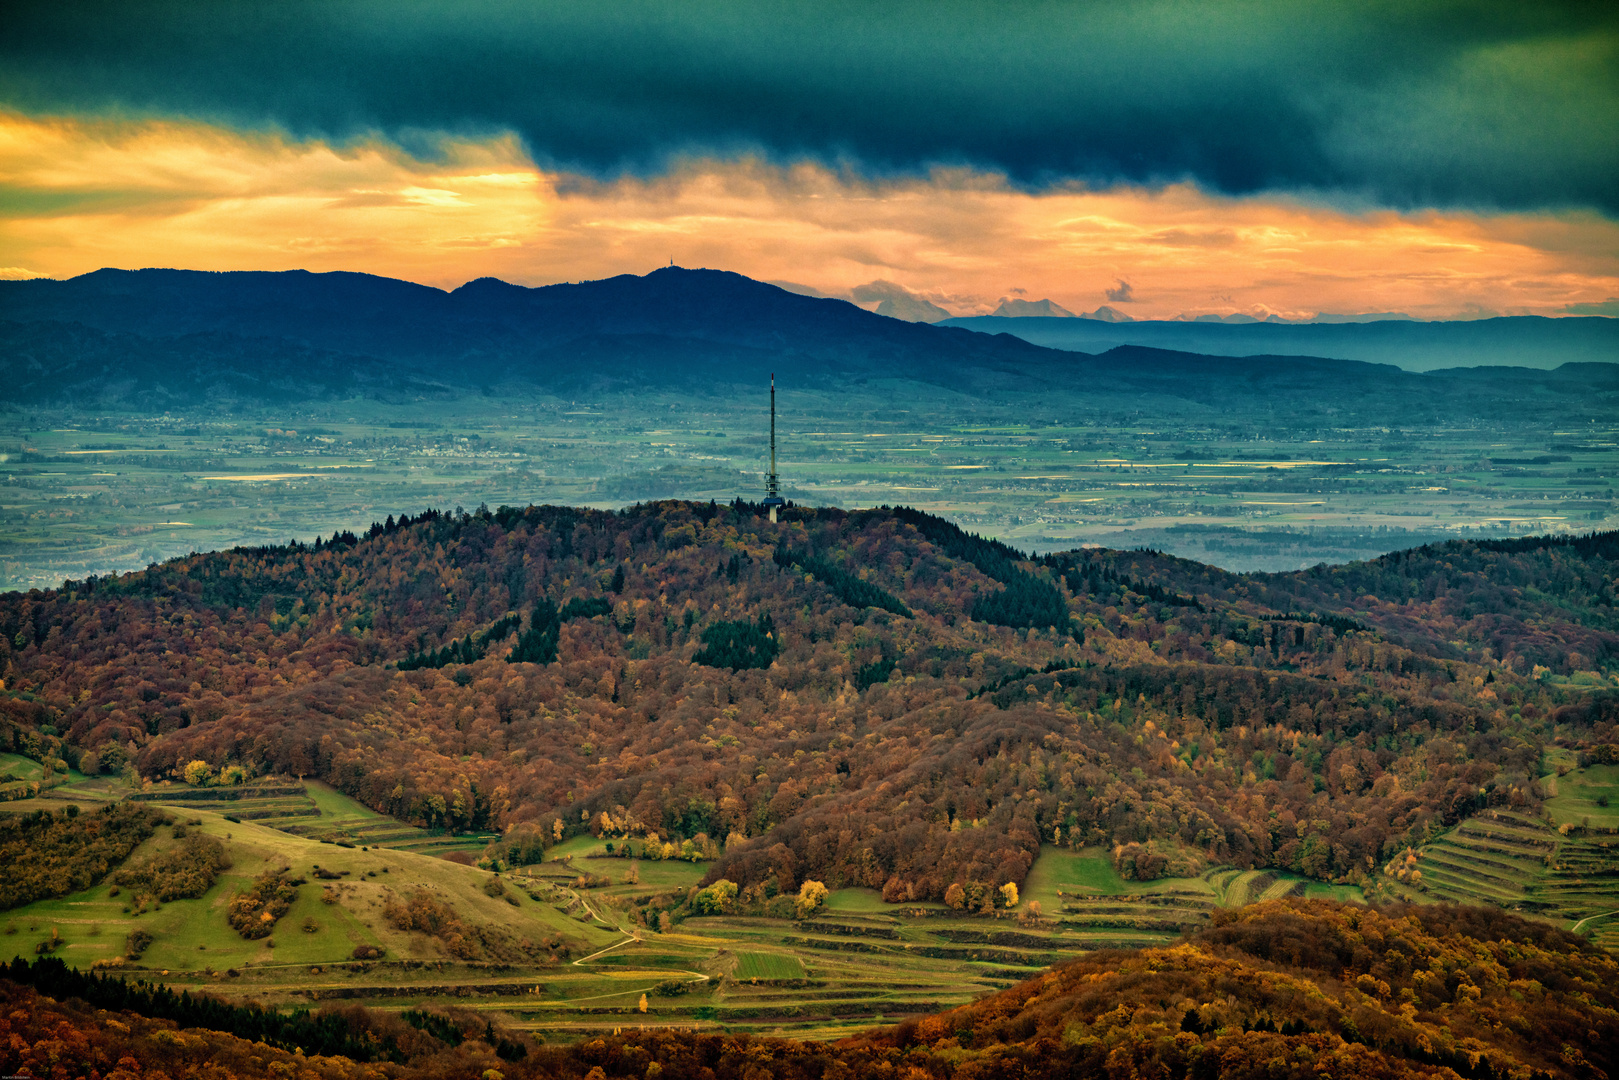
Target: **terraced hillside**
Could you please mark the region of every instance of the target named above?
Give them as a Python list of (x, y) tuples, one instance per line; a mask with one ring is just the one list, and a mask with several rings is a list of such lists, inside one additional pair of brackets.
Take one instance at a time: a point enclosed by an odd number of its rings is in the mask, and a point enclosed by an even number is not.
[[(136, 928), (155, 938), (136, 966), (171, 983), (288, 1005), (354, 1000), (386, 1010), (455, 1004), (536, 1034), (567, 1039), (633, 1026), (713, 1028), (824, 1039), (964, 1003), (1094, 951), (1167, 945), (1206, 926), (1216, 910), (1290, 896), (1358, 900), (1360, 891), (1279, 871), (1213, 867), (1198, 876), (1139, 882), (1122, 880), (1103, 848), (1042, 847), (1015, 910), (974, 914), (931, 900), (888, 905), (873, 889), (837, 889), (810, 916), (797, 920), (733, 914), (694, 917), (650, 930), (633, 917), (638, 905), (689, 897), (713, 864), (675, 859), (631, 859), (586, 833), (553, 846), (546, 862), (499, 875), (425, 856), (484, 846), (484, 837), (436, 835), (372, 813), (321, 783), (272, 778), (228, 788), (158, 785), (139, 791), (75, 781), (17, 808), (62, 806), (64, 797), (126, 798), (170, 809), (226, 842), (234, 866), (207, 896), (136, 913), (107, 886), (9, 912), (1, 954), (31, 955), (43, 942), (80, 965), (122, 954)], [(1417, 899), (1496, 904), (1588, 932), (1606, 944), (1618, 937), (1617, 837), (1572, 825), (1562, 831), (1522, 815), (1489, 810), (1424, 847), (1408, 892)], [(456, 956), (440, 941), (400, 931), (382, 917), (384, 904), (425, 888), (519, 939), (573, 941), (555, 955)], [(224, 905), (272, 862), (327, 880), (305, 888), (276, 933), (276, 949), (240, 939), (223, 924)], [(161, 834), (135, 854), (142, 859), (170, 844)], [(350, 952), (368, 945), (381, 957), (355, 961)]]
[[(181, 809), (210, 809), (233, 821), (249, 821), (300, 837), (347, 846), (370, 847), (438, 855), (453, 851), (481, 852), (496, 835), (488, 832), (454, 833), (441, 829), (423, 829), (374, 812), (322, 782), (270, 777), (235, 786), (194, 787), (170, 781), (125, 796), (131, 799)], [(98, 792), (78, 786), (61, 788), (58, 795), (75, 798), (94, 797)]]
[(1486, 903), (1580, 927), (1604, 944), (1619, 945), (1619, 922), (1609, 916), (1619, 907), (1619, 832), (1565, 824), (1556, 828), (1544, 821), (1506, 811), (1488, 810), (1460, 824), (1421, 849), (1416, 866), (1421, 875), (1413, 889), (1429, 898), (1458, 903)]
[[(174, 985), (286, 1005), (356, 1000), (381, 1009), (456, 1006), (488, 1014), (501, 1024), (564, 1040), (630, 1026), (685, 1026), (833, 1038), (879, 1023), (959, 1005), (1092, 951), (1167, 944), (1204, 925), (1218, 906), (1313, 887), (1291, 876), (1217, 869), (1199, 878), (1124, 883), (1101, 849), (1043, 848), (1017, 910), (982, 915), (934, 902), (885, 904), (875, 889), (834, 890), (816, 912), (800, 920), (731, 914), (689, 918), (658, 931), (641, 927), (630, 913), (657, 897), (684, 897), (700, 882), (711, 863), (625, 858), (585, 835), (553, 847), (549, 861), (498, 876), (402, 847), (424, 840), (353, 811), (328, 789), (282, 781), (243, 786), (229, 799), (176, 787), (140, 793), (224, 842), (232, 865), (205, 896), (136, 911), (108, 883), (6, 913), (0, 956), (31, 956), (43, 943), (80, 968), (102, 959)], [(517, 943), (566, 941), (552, 954), (457, 956), (444, 940), (398, 930), (385, 907), (424, 890)], [(274, 933), (274, 945), (241, 939), (224, 922), (228, 902), (267, 868), (284, 865), (309, 878)], [(176, 841), (163, 829), (131, 856), (138, 861), (170, 849)], [(119, 962), (136, 930), (152, 935), (143, 956)], [(381, 956), (357, 961), (350, 953), (367, 946)]]
[[(1049, 966), (1096, 951), (1163, 945), (1207, 924), (1216, 909), (1265, 897), (1305, 894), (1358, 898), (1358, 891), (1268, 872), (1215, 870), (1199, 878), (1124, 883), (1099, 848), (1074, 851), (1047, 846), (1031, 871), (1018, 913), (1003, 911), (994, 916), (961, 912), (937, 902), (883, 903), (876, 890), (853, 888), (834, 891), (812, 916), (799, 920), (729, 915), (686, 919), (672, 934), (636, 932), (609, 953), (577, 962), (617, 977), (623, 989), (579, 996), (567, 990), (567, 979), (547, 978), (547, 996), (512, 1005), (520, 1027), (566, 1035), (608, 1024), (721, 1025), (733, 1031), (784, 1033), (820, 1039), (839, 1037), (867, 1025), (965, 1002), (1030, 977)], [(617, 904), (632, 903), (649, 889), (689, 889), (701, 879), (705, 867), (679, 862), (650, 863), (606, 857), (599, 843), (581, 837), (559, 846), (557, 860), (525, 870), (517, 879), (561, 892), (586, 877), (611, 883), (576, 894), (586, 909), (611, 921)], [(638, 996), (653, 981), (647, 1015), (640, 1014)], [(632, 865), (638, 882), (625, 882)]]

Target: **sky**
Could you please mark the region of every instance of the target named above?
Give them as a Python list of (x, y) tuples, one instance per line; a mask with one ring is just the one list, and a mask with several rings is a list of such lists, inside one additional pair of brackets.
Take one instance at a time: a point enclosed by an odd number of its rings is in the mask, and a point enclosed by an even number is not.
[(889, 296), (917, 296), (958, 315), (990, 312), (1006, 297), (1047, 298), (1081, 313), (1105, 304), (1135, 318), (1402, 311), (1421, 318), (1619, 313), (1619, 6), (1593, 3), (1019, 2), (752, 3), (243, 2), (223, 4), (11, 0), (0, 34), (0, 277), (70, 276), (105, 266), (366, 271), (449, 288), (484, 275), (532, 285), (644, 272), (668, 263), (726, 269), (872, 305)]

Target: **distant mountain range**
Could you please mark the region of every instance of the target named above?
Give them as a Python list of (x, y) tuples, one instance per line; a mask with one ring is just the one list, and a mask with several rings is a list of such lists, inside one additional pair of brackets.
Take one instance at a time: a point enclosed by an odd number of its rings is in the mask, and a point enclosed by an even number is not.
[(991, 313), (991, 317), (1085, 319), (1106, 322), (1132, 322), (1132, 318), (1115, 308), (1104, 304), (1091, 312), (1077, 314), (1049, 299), (1029, 300), (1011, 298), (1002, 300), (995, 311)]
[(1087, 317), (1007, 317), (1003, 314), (947, 319), (940, 325), (1015, 335), (1034, 344), (1086, 353), (1100, 353), (1125, 344), (1220, 356), (1267, 354), (1328, 356), (1396, 366), (1411, 371), (1480, 366), (1508, 365), (1548, 370), (1570, 362), (1619, 362), (1619, 319), (1599, 317), (1505, 317), (1466, 321), (1420, 322), (1395, 313), (1377, 321), (1348, 321), (1350, 317), (1334, 316), (1312, 323), (1262, 322), (1247, 316), (1209, 317), (1208, 321), (1132, 321), (1106, 306)]
[(34, 325), (31, 336), (49, 335), (42, 322), (144, 338), (191, 342), (203, 334), (280, 341), (293, 348), (377, 360), (440, 380), (568, 382), (608, 379), (726, 381), (773, 370), (803, 378), (883, 373), (948, 382), (977, 368), (1037, 363), (1052, 352), (1012, 336), (936, 328), (885, 317), (840, 300), (806, 297), (729, 272), (664, 268), (642, 277), (625, 275), (600, 281), (526, 288), (486, 277), (449, 292), (396, 280), (355, 273), (140, 271), (103, 270), (65, 281), (0, 282), (0, 321)]
[(1004, 317), (1043, 317), (1074, 318), (1078, 316), (1047, 298), (1033, 301), (1015, 298), (1008, 298), (1002, 300), (992, 315)]
[(1053, 391), (1177, 400), (1203, 408), (1222, 408), (1232, 399), (1284, 393), (1372, 408), (1439, 406), (1487, 410), (1522, 398), (1614, 392), (1619, 366), (1573, 366), (1548, 374), (1515, 370), (1416, 376), (1400, 367), (1469, 367), (1514, 358), (1526, 367), (1619, 359), (1619, 321), (1597, 318), (1487, 320), (1467, 323), (1384, 323), (1299, 326), (1100, 321), (1111, 308), (1085, 318), (1035, 316), (955, 319), (938, 326), (886, 317), (841, 300), (804, 296), (730, 272), (667, 268), (644, 275), (532, 288), (481, 278), (450, 292), (364, 274), (102, 270), (73, 279), (0, 282), (0, 396), (13, 403), (55, 401), (152, 403), (213, 399), (443, 395), (520, 384), (573, 393), (662, 386), (705, 392), (762, 379), (772, 370), (798, 386), (842, 387), (881, 378), (919, 381), (975, 395)]

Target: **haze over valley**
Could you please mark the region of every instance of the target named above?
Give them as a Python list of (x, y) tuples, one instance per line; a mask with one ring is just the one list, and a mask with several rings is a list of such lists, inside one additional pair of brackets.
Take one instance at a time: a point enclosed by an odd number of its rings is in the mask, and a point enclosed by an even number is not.
[[(1547, 370), (1508, 365), (1407, 372), (1393, 365), (1300, 356), (1217, 357), (1122, 344), (1094, 354), (1026, 345), (1020, 338), (901, 323), (832, 299), (808, 299), (734, 274), (675, 269), (534, 291), (482, 280), (450, 294), (385, 279), (346, 275), (216, 275), (102, 272), (68, 282), (0, 283), (11, 407), (5, 414), (4, 581), (19, 589), (139, 567), (189, 551), (303, 538), (430, 506), (554, 503), (612, 508), (655, 498), (732, 499), (759, 491), (768, 456), (766, 375), (780, 379), (781, 476), (790, 499), (827, 506), (916, 505), (1027, 549), (1149, 546), (1235, 570), (1278, 570), (1366, 557), (1445, 538), (1599, 529), (1611, 520), (1619, 366), (1591, 361), (1591, 341), (1614, 341), (1611, 319), (1571, 339), (1560, 320), (1508, 321), (1420, 324), (1433, 340), (1454, 331), (1460, 348), (1491, 337), (1537, 351)], [(1377, 335), (1380, 323), (1329, 328)]]

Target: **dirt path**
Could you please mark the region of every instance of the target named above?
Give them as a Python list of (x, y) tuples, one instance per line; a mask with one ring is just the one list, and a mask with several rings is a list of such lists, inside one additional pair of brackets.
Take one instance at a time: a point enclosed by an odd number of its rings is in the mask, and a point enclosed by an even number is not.
[(1586, 923), (1595, 919), (1600, 919), (1615, 915), (1619, 915), (1619, 910), (1596, 914), (1584, 918), (1575, 923), (1571, 928), (1571, 932), (1578, 933), (1581, 927)]
[(587, 956), (574, 961), (572, 966), (582, 966), (587, 962), (630, 943), (637, 943), (641, 940), (638, 936), (630, 935), (623, 940)]

